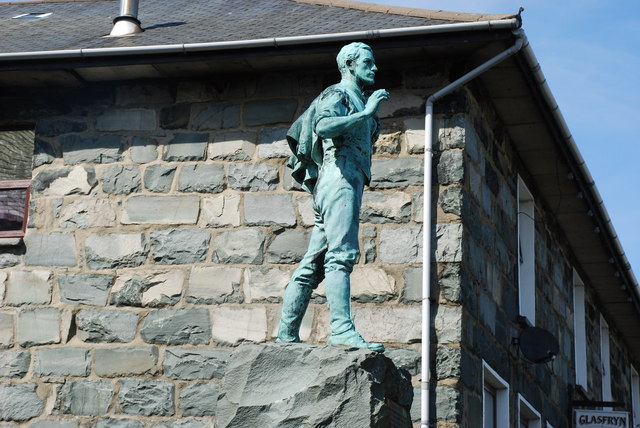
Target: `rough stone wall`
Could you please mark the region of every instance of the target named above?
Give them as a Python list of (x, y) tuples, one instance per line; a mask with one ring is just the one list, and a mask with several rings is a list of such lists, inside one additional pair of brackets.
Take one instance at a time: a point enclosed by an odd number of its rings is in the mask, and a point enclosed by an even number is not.
[[(446, 379), (455, 389), (452, 401), (459, 411), (451, 412), (451, 426), (478, 427), (482, 420), (482, 360), (486, 361), (509, 385), (511, 425), (516, 426), (518, 392), (540, 412), (543, 424), (547, 421), (554, 426), (571, 426), (569, 407), (571, 398), (570, 391), (575, 379), (574, 364), (572, 257), (548, 207), (535, 193), (536, 325), (549, 331), (559, 340), (560, 352), (553, 362), (545, 364), (530, 364), (511, 340), (518, 337), (524, 325), (519, 321), (517, 251), (517, 177), (519, 173), (526, 177), (507, 134), (502, 129), (491, 107), (474, 92), (467, 92), (468, 113), (450, 116), (446, 128), (458, 136), (463, 168), (456, 182), (460, 189), (464, 232), (462, 261), (459, 268), (459, 297), (462, 327), (461, 350), (448, 349), (439, 344), (438, 354), (459, 352), (460, 372), (448, 374)], [(596, 297), (587, 285), (586, 305), (589, 379), (588, 399), (601, 399), (599, 321)], [(628, 354), (612, 326), (611, 349), (614, 399), (630, 403), (630, 379)], [(440, 275), (440, 286), (445, 277)]]
[[(310, 195), (298, 190), (284, 165), (289, 152), (284, 137), (288, 125), (328, 83), (334, 83), (337, 73), (218, 77), (214, 80), (108, 85), (41, 95), (36, 106), (20, 95), (7, 95), (15, 109), (1, 112), (7, 123), (32, 120), (37, 128), (29, 228), (23, 245), (0, 247), (0, 389), (0, 419), (21, 426), (125, 426), (129, 427), (212, 426), (218, 383), (231, 349), (241, 343), (270, 341), (275, 335), (283, 289), (305, 249), (313, 221)], [(375, 145), (372, 183), (364, 196), (361, 231), (361, 255), (352, 277), (353, 311), (357, 327), (367, 339), (386, 343), (389, 347), (414, 349), (403, 357), (418, 386), (420, 323), (422, 235), (423, 99), (445, 80), (441, 70), (431, 75), (408, 69), (383, 76), (380, 85), (391, 90), (392, 99), (381, 107), (382, 135)], [(436, 253), (442, 289), (448, 300), (435, 315), (437, 338), (450, 353), (437, 354), (454, 371), (460, 342), (460, 311), (455, 282), (461, 255), (460, 192), (461, 150), (451, 141), (438, 162)], [(300, 332), (304, 341), (321, 344), (328, 336), (327, 308), (319, 288)], [(451, 388), (439, 389), (435, 400), (447, 407)]]

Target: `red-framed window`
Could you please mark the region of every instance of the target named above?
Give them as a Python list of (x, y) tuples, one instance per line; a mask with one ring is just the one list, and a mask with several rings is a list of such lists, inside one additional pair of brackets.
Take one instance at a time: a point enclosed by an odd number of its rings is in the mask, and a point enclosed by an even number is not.
[(0, 180), (0, 238), (20, 238), (24, 236), (28, 219), (28, 212), (31, 180), (27, 179), (17, 179), (15, 180)]

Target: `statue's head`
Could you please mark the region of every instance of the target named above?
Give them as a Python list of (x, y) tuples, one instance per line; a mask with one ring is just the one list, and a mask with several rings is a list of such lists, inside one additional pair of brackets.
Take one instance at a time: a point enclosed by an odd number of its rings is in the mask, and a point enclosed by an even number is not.
[(354, 42), (342, 47), (336, 58), (339, 70), (343, 79), (354, 80), (359, 86), (370, 85), (374, 83), (375, 74), (377, 70), (372, 50), (368, 45), (360, 42)]

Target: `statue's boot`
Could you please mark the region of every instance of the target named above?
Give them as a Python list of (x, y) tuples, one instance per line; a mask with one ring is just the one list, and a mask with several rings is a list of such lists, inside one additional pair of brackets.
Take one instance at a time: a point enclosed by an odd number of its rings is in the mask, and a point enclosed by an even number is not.
[(325, 282), (326, 295), (330, 313), (330, 326), (332, 333), (327, 342), (329, 344), (368, 349), (373, 351), (384, 352), (385, 349), (383, 345), (379, 343), (366, 342), (356, 330), (351, 315), (351, 305), (350, 284), (349, 273), (340, 270), (337, 270), (326, 273)]
[(292, 281), (286, 287), (283, 299), (282, 310), (276, 342), (287, 343), (300, 343), (299, 331), (301, 323), (307, 308), (313, 291), (311, 287), (301, 285), (296, 282)]

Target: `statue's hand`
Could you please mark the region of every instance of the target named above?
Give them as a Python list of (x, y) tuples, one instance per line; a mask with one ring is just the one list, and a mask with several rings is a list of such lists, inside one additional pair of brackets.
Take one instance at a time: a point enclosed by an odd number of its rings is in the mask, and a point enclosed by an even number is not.
[(363, 111), (367, 117), (370, 117), (377, 113), (379, 106), (381, 101), (389, 99), (389, 92), (384, 89), (378, 89), (372, 93), (368, 99), (364, 110)]

